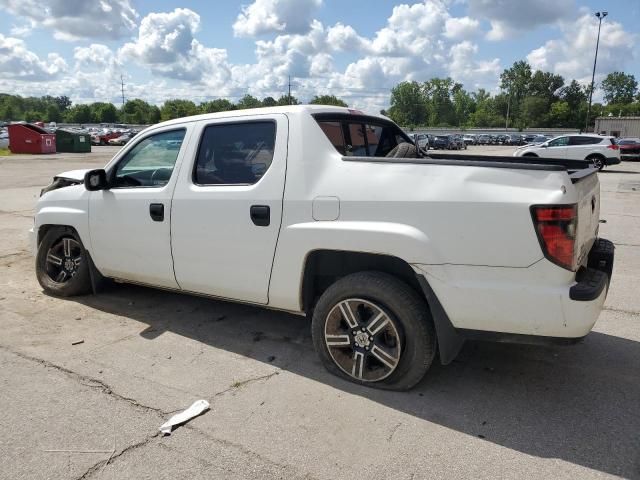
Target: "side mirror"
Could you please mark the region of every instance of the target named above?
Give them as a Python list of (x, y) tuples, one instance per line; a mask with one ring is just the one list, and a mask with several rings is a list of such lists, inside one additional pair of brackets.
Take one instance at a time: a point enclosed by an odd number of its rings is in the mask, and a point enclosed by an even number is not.
[(542, 143), (544, 144), (541, 144), (542, 149), (543, 148), (547, 148), (549, 145), (546, 143)]
[(104, 169), (94, 169), (96, 170), (91, 170), (85, 173), (84, 179), (84, 183), (86, 190), (91, 191), (104, 190), (109, 188), (107, 177), (107, 175)]

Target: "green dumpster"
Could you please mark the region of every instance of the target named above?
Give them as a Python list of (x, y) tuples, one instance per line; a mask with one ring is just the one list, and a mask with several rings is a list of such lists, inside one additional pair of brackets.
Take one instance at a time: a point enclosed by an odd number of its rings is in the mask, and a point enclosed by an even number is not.
[(65, 152), (80, 153), (91, 152), (90, 134), (85, 132), (61, 128), (56, 130), (56, 148), (57, 152)]

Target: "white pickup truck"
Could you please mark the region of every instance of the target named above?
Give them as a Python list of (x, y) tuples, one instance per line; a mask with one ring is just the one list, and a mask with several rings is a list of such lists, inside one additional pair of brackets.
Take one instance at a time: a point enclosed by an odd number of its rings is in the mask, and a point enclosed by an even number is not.
[(613, 243), (597, 238), (600, 203), (597, 171), (583, 162), (549, 159), (439, 155), (421, 157), (404, 132), (388, 119), (344, 108), (317, 106), (289, 106), (194, 116), (161, 123), (139, 133), (103, 169), (62, 173), (41, 193), (32, 234), (38, 280), (46, 292), (62, 296), (90, 293), (103, 277), (263, 306), (310, 316), (313, 342), (324, 365), (333, 372), (352, 381), (388, 389), (407, 389), (418, 383), (437, 356), (444, 365), (452, 361), (466, 338), (521, 342), (571, 342), (588, 334), (603, 307), (613, 264)]

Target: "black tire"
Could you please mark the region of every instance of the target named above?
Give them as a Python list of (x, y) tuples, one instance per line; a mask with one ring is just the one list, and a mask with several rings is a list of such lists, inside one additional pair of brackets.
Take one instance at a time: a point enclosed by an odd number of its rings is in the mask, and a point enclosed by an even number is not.
[(36, 270), (37, 280), (45, 292), (55, 296), (66, 297), (86, 294), (92, 292), (88, 254), (74, 229), (67, 227), (53, 227), (45, 235), (39, 245), (36, 260)]
[(417, 158), (417, 151), (415, 145), (407, 142), (404, 142), (399, 144), (390, 151), (386, 156), (390, 158)]
[[(315, 307), (312, 319), (312, 335), (315, 348), (324, 366), (338, 376), (356, 383), (382, 389), (395, 390), (408, 390), (420, 381), (432, 364), (436, 351), (436, 336), (429, 308), (424, 299), (405, 283), (386, 273), (369, 271), (351, 274), (338, 280), (323, 293)], [(399, 340), (397, 348), (398, 358), (391, 356), (386, 357), (395, 364), (394, 368), (386, 367), (378, 360), (381, 356), (374, 351), (378, 345), (388, 352), (389, 338), (393, 339), (393, 331)], [(378, 312), (384, 312), (389, 321), (384, 330), (371, 327), (377, 321), (372, 318), (376, 310), (365, 319), (368, 305), (376, 307)], [(338, 322), (347, 329), (344, 335), (328, 335), (327, 330), (335, 321), (336, 315), (341, 318)], [(346, 299), (355, 310), (350, 310), (354, 320), (363, 329), (347, 324), (346, 313), (340, 307)], [(329, 351), (328, 342), (341, 336), (351, 338), (349, 346), (343, 343)], [(359, 361), (360, 375), (346, 373), (349, 368), (339, 364), (340, 359), (347, 361), (351, 358), (352, 372), (356, 372), (359, 355), (363, 355)], [(371, 335), (365, 347), (358, 343), (357, 336), (362, 331), (365, 336)]]
[(591, 155), (586, 158), (585, 160), (589, 161), (594, 167), (601, 171), (603, 170), (606, 165), (606, 162), (604, 157), (600, 155), (594, 154), (596, 155)]

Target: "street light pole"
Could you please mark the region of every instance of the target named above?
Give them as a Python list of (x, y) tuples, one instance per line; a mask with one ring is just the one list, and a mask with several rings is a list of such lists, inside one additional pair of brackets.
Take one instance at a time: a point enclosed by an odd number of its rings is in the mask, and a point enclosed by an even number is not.
[(592, 100), (592, 98), (594, 87), (595, 74), (597, 59), (599, 45), (599, 41), (602, 21), (609, 13), (605, 11), (603, 12), (596, 12), (595, 15), (599, 20), (599, 23), (597, 39), (592, 77), (592, 79), (589, 94), (588, 108), (586, 117), (585, 128), (585, 132), (588, 131)]

